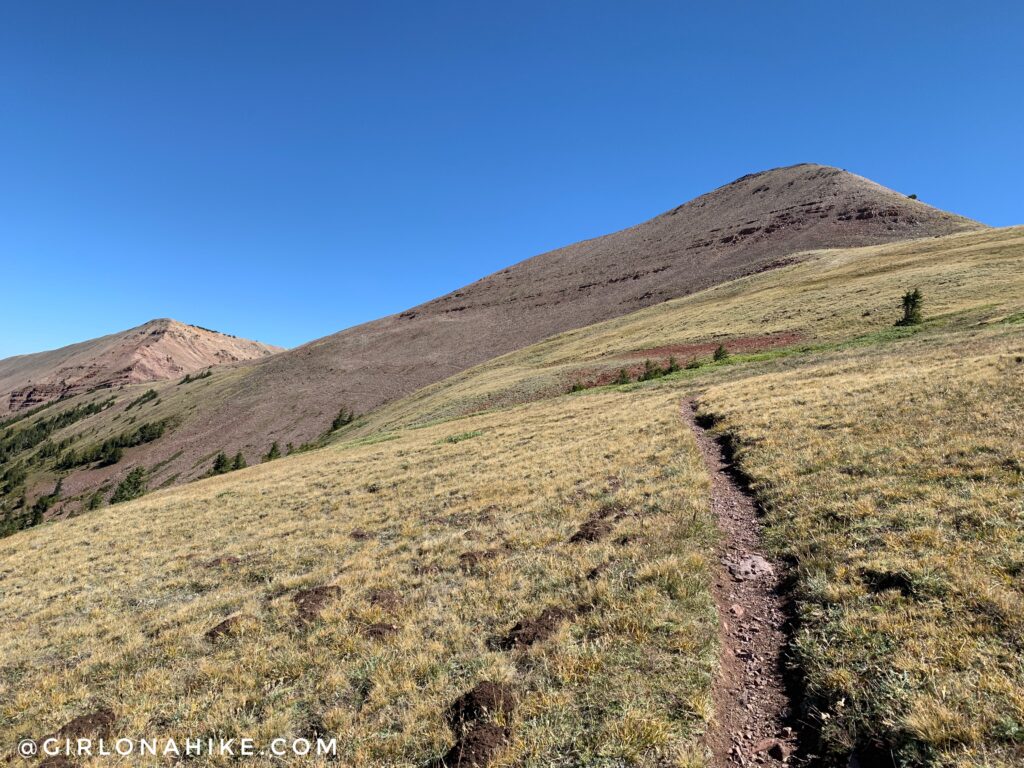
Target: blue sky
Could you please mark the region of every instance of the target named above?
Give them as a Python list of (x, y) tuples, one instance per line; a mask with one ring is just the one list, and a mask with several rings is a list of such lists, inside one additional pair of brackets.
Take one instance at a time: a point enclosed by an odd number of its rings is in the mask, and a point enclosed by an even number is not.
[(1023, 224), (1021, 181), (1024, 162), (1024, 12), (1017, 3), (626, 2), (276, 2), (4, 1), (0, 21), (0, 357), (52, 348), (165, 316), (288, 347), (415, 304), (536, 253), (633, 224), (749, 172), (808, 160), (843, 167), (936, 205), (997, 225)]

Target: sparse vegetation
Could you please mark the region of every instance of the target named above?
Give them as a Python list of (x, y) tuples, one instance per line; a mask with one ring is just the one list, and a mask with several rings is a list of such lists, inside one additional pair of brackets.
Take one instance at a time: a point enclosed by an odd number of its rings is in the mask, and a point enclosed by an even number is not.
[(147, 488), (146, 477), (147, 473), (144, 467), (137, 467), (132, 469), (124, 479), (117, 485), (113, 494), (110, 500), (110, 504), (117, 504), (135, 499), (145, 495)]
[(158, 399), (159, 395), (154, 389), (149, 389), (139, 397), (132, 401), (126, 406), (125, 411), (129, 410), (134, 407), (139, 406), (151, 401)]
[(335, 431), (349, 424), (354, 420), (355, 416), (354, 412), (343, 406), (333, 421), (331, 427), (331, 431)]
[(175, 422), (175, 418), (170, 417), (154, 422), (145, 423), (134, 429), (109, 438), (101, 443), (87, 448), (68, 450), (57, 463), (58, 470), (67, 470), (96, 463), (100, 466), (109, 466), (117, 463), (123, 458), (123, 450), (154, 441), (162, 437), (168, 429), (172, 428)]
[(209, 377), (213, 375), (212, 369), (207, 369), (203, 371), (195, 374), (187, 373), (179, 383), (181, 385), (201, 380)]

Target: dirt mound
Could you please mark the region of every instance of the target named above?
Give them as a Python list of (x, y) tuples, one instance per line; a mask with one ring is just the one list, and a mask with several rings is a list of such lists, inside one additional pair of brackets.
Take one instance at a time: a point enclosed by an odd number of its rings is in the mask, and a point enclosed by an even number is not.
[(560, 607), (548, 607), (537, 616), (521, 620), (505, 636), (492, 638), (489, 644), (494, 650), (502, 650), (506, 651), (528, 647), (549, 637), (556, 632), (562, 623), (574, 615), (574, 611)]
[(451, 726), (456, 729), (469, 723), (498, 716), (506, 717), (514, 711), (516, 704), (516, 698), (511, 688), (507, 684), (483, 681), (454, 701), (448, 711), (448, 720)]
[(305, 624), (315, 621), (326, 604), (331, 600), (340, 595), (340, 588), (332, 585), (323, 585), (301, 590), (294, 595), (293, 601), (297, 609), (299, 622)]
[(371, 589), (367, 594), (367, 601), (372, 605), (380, 607), (384, 611), (391, 612), (395, 610), (401, 605), (402, 601), (401, 597), (397, 590), (389, 588), (376, 587)]
[(240, 626), (242, 619), (242, 615), (235, 615), (225, 619), (206, 631), (205, 637), (212, 642), (214, 642), (227, 635), (231, 634)]
[(68, 739), (75, 740), (81, 738), (102, 738), (110, 736), (117, 718), (114, 712), (105, 708), (101, 708), (94, 711), (77, 716), (55, 732), (51, 737), (60, 740)]
[(443, 757), (427, 763), (426, 768), (486, 768), (494, 759), (511, 736), (509, 730), (492, 723), (481, 723), (468, 730)]

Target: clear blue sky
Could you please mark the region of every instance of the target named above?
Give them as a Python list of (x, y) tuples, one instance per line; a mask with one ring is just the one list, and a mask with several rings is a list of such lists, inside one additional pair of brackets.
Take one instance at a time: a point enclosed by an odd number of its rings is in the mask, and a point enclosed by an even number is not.
[(288, 347), (408, 307), (536, 253), (636, 223), (748, 172), (804, 161), (837, 165), (995, 226), (1023, 223), (1024, 133), (1024, 12), (1018, 3), (626, 2), (302, 2), (3, 0), (0, 18), (0, 357), (60, 346), (165, 316)]

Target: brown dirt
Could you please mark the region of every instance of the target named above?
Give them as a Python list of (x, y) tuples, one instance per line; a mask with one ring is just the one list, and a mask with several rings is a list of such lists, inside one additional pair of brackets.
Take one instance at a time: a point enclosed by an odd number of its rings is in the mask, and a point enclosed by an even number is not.
[(360, 634), (370, 639), (377, 641), (381, 641), (395, 634), (399, 631), (399, 627), (394, 624), (382, 622), (360, 625), (359, 630)]
[(720, 619), (721, 675), (715, 686), (716, 722), (707, 739), (715, 767), (753, 764), (784, 765), (799, 748), (799, 737), (784, 674), (791, 608), (780, 591), (781, 566), (765, 557), (761, 550), (761, 525), (757, 505), (738, 478), (722, 444), (697, 423), (695, 402), (683, 404), (683, 416), (691, 425), (709, 471), (712, 487), (711, 502), (722, 536), (718, 554), (722, 565), (713, 587)]
[(371, 589), (367, 594), (367, 600), (370, 604), (378, 607), (387, 612), (392, 612), (398, 609), (402, 602), (401, 596), (397, 590), (389, 588), (377, 587)]
[(563, 622), (574, 615), (573, 611), (560, 607), (550, 607), (545, 609), (538, 616), (521, 620), (503, 637), (492, 638), (489, 644), (495, 650), (510, 650), (528, 647), (547, 638), (553, 634)]
[(332, 585), (322, 585), (300, 590), (292, 597), (297, 609), (299, 622), (305, 624), (315, 621), (328, 601), (340, 595), (340, 588)]
[(467, 574), (477, 571), (484, 562), (495, 558), (501, 550), (495, 549), (490, 550), (468, 551), (459, 555), (459, 566), (462, 571)]
[(453, 729), (457, 730), (473, 722), (498, 716), (506, 717), (512, 714), (516, 705), (516, 699), (513, 691), (507, 684), (483, 681), (454, 701), (447, 713), (449, 723)]
[(205, 632), (205, 637), (212, 642), (219, 640), (223, 636), (231, 634), (240, 623), (242, 619), (241, 615), (235, 615), (227, 618), (217, 624)]
[(67, 723), (51, 736), (60, 740), (66, 739), (91, 738), (102, 738), (110, 736), (117, 718), (114, 712), (104, 707), (76, 717)]
[(634, 351), (622, 356), (629, 358), (666, 358), (674, 355), (682, 365), (690, 358), (713, 353), (719, 345), (725, 345), (729, 352), (744, 353), (753, 353), (797, 344), (805, 339), (805, 335), (797, 332), (780, 332), (770, 334), (754, 336), (716, 339), (705, 342), (692, 344), (668, 345)]
[(569, 543), (590, 543), (599, 541), (607, 536), (613, 531), (614, 527), (610, 521), (605, 519), (589, 519), (568, 539)]
[(511, 736), (509, 730), (492, 723), (479, 723), (468, 729), (444, 756), (428, 763), (426, 768), (486, 768), (494, 759)]

